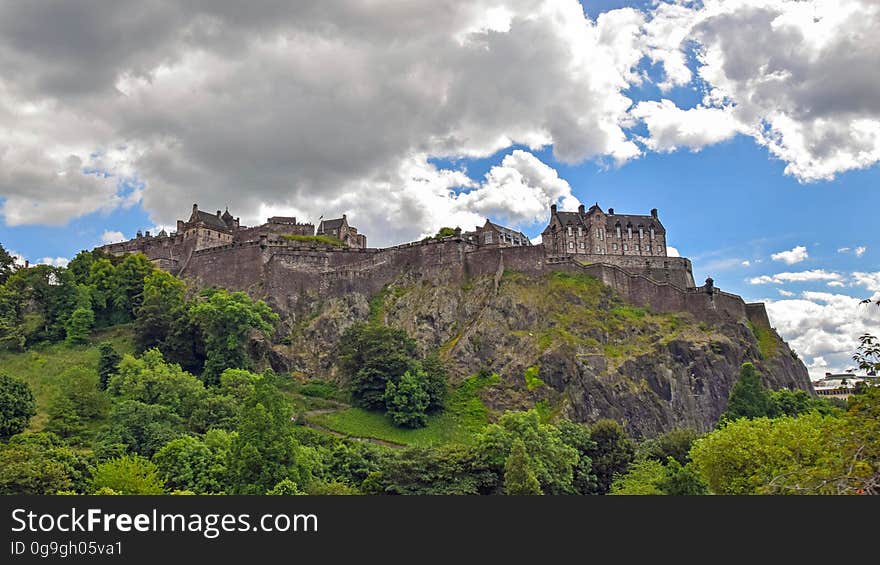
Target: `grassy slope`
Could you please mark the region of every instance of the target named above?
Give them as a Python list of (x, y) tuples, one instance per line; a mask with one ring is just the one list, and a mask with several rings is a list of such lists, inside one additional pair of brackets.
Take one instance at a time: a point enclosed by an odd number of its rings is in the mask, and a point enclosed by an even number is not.
[(39, 345), (25, 352), (17, 353), (6, 351), (0, 351), (0, 372), (22, 379), (30, 385), (37, 401), (37, 414), (30, 422), (29, 431), (39, 431), (43, 429), (48, 419), (46, 411), (49, 403), (55, 391), (59, 376), (69, 369), (75, 367), (86, 366), (96, 371), (100, 355), (97, 344), (103, 341), (110, 341), (120, 354), (133, 353), (133, 338), (130, 326), (125, 325), (98, 332), (94, 335), (91, 344), (83, 346), (68, 346), (63, 343)]
[(387, 416), (381, 413), (368, 411), (358, 408), (350, 408), (342, 411), (314, 416), (310, 419), (320, 425), (332, 430), (352, 436), (373, 438), (401, 444), (423, 446), (447, 443), (470, 444), (477, 434), (488, 422), (488, 411), (478, 396), (479, 390), (496, 382), (499, 378), (495, 375), (484, 378), (474, 376), (467, 379), (456, 389), (450, 393), (445, 410), (438, 414), (429, 416), (428, 426), (418, 429), (406, 429), (395, 427)]

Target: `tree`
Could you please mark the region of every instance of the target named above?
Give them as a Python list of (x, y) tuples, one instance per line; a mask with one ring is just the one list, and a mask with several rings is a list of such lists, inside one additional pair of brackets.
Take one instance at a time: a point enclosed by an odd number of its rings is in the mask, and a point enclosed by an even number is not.
[(115, 313), (114, 319), (118, 324), (133, 320), (136, 313), (140, 307), (143, 300), (145, 278), (153, 272), (154, 267), (144, 254), (138, 253), (126, 255), (119, 265), (115, 267), (112, 294), (112, 302)]
[(385, 390), (389, 380), (396, 383), (406, 371), (417, 368), (417, 347), (415, 342), (402, 330), (376, 325), (354, 324), (340, 338), (339, 365), (342, 372), (349, 380), (354, 404), (369, 410), (385, 410)]
[(80, 490), (85, 487), (86, 462), (72, 450), (62, 444), (58, 437), (50, 433), (24, 433), (13, 436), (7, 443), (0, 443), (0, 495), (37, 495), (54, 494), (60, 491)]
[(591, 426), (591, 438), (597, 446), (588, 452), (597, 480), (597, 490), (601, 495), (609, 492), (615, 474), (625, 474), (634, 458), (635, 448), (632, 441), (618, 422), (608, 419), (602, 419)]
[(654, 459), (646, 459), (630, 465), (626, 473), (616, 475), (612, 482), (609, 493), (613, 495), (661, 495), (665, 494), (658, 485), (665, 478), (666, 469), (662, 463)]
[(247, 345), (252, 331), (262, 332), (269, 339), (279, 318), (262, 300), (255, 301), (242, 292), (229, 292), (225, 290), (215, 290), (204, 294), (190, 310), (191, 319), (200, 328), (205, 338), (207, 360), (202, 379), (208, 384), (218, 383), (220, 374), (227, 368), (250, 368), (250, 361), (247, 354)]
[(149, 460), (137, 455), (128, 455), (110, 460), (98, 465), (94, 471), (91, 481), (93, 492), (103, 489), (109, 489), (121, 495), (156, 495), (164, 493), (164, 486), (159, 476), (157, 467)]
[(13, 256), (9, 254), (5, 248), (0, 243), (0, 285), (4, 284), (12, 273), (17, 269), (16, 260)]
[[(835, 445), (842, 436), (842, 419), (813, 412), (799, 417), (741, 419), (729, 422), (724, 426), (695, 441), (690, 454), (694, 469), (715, 494), (760, 494), (787, 491), (781, 485), (804, 485), (810, 483), (811, 469), (843, 467), (841, 449)], [(787, 492), (797, 492), (796, 488)]]
[(446, 369), (442, 361), (436, 354), (425, 356), (421, 363), (425, 375), (424, 384), (425, 389), (429, 396), (429, 404), (427, 409), (429, 413), (442, 410), (445, 404), (448, 393), (448, 377)]
[(285, 496), (296, 495), (304, 495), (305, 493), (300, 490), (298, 485), (293, 481), (289, 479), (283, 479), (264, 494), (269, 495), (281, 495)]
[(156, 269), (144, 278), (142, 303), (135, 312), (136, 318), (134, 327), (136, 349), (142, 351), (156, 347), (164, 350), (167, 341), (174, 331), (176, 323), (187, 318), (187, 307), (185, 295), (186, 287), (181, 280), (166, 272)]
[(276, 377), (272, 374), (267, 374), (256, 382), (254, 392), (247, 400), (241, 414), (237, 435), (232, 441), (227, 462), (229, 487), (232, 494), (263, 494), (284, 479), (290, 479), (298, 485), (307, 486), (312, 480), (311, 471), (312, 463), (305, 448), (300, 446), (294, 436), (291, 407), (284, 396), (277, 388)]
[(423, 371), (407, 371), (401, 377), (397, 385), (392, 381), (387, 382), (385, 393), (385, 402), (387, 409), (387, 413), (391, 418), (395, 425), (410, 428), (424, 427), (427, 423), (427, 409), (431, 399), (425, 388), (424, 381), (426, 377)]
[(814, 411), (824, 414), (838, 413), (839, 409), (823, 398), (813, 398), (806, 391), (800, 390), (791, 390), (783, 389), (776, 391), (771, 391), (769, 394), (772, 408), (770, 416), (774, 417), (785, 416), (797, 416)]
[[(487, 494), (498, 491), (500, 486), (499, 470), (491, 466), (484, 453), (479, 450), (453, 444), (436, 447), (415, 447), (397, 450), (388, 457), (380, 457), (377, 462), (379, 470), (369, 472), (360, 484), (361, 491), (370, 494), (429, 495), (464, 495)], [(502, 461), (501, 467), (502, 479), (504, 461)]]
[(666, 473), (657, 484), (658, 488), (666, 494), (673, 496), (694, 496), (708, 494), (708, 489), (706, 484), (695, 471), (692, 464), (683, 465), (673, 457), (668, 457), (666, 464)]
[(185, 436), (172, 440), (164, 446), (154, 455), (153, 460), (157, 467), (159, 475), (169, 490), (187, 490), (199, 494), (224, 492), (225, 488), (226, 462), (232, 436), (227, 432), (220, 430), (211, 430), (204, 440), (190, 436)]
[(638, 447), (638, 458), (643, 459), (653, 459), (662, 463), (666, 462), (668, 457), (672, 457), (682, 465), (686, 465), (690, 461), (689, 453), (693, 443), (700, 435), (697, 431), (687, 428), (679, 428), (662, 434), (655, 438), (646, 440)]
[(521, 438), (515, 439), (505, 465), (504, 482), (504, 489), (506, 494), (511, 495), (538, 495), (542, 494), (540, 485), (531, 467), (530, 461), (526, 452), (525, 444)]
[(27, 383), (18, 379), (5, 375), (0, 374), (0, 439), (6, 439), (25, 430), (31, 419), (36, 413), (36, 403), (32, 391)]
[(573, 422), (567, 419), (561, 419), (556, 425), (560, 432), (563, 442), (578, 452), (578, 462), (574, 468), (573, 485), (577, 493), (583, 495), (596, 494), (598, 486), (596, 476), (593, 470), (592, 461), (589, 454), (595, 451), (596, 445), (591, 436), (589, 428), (585, 425)]
[(433, 238), (437, 239), (441, 239), (455, 235), (455, 229), (448, 227), (441, 227)]
[(99, 386), (100, 390), (106, 390), (111, 376), (117, 373), (120, 362), (122, 358), (110, 342), (105, 341), (99, 344), (99, 350), (100, 356), (98, 364)]
[(516, 438), (522, 440), (529, 455), (531, 466), (543, 492), (547, 494), (572, 494), (576, 492), (573, 484), (574, 470), (577, 465), (579, 456), (577, 451), (564, 443), (559, 428), (542, 422), (536, 409), (525, 412), (507, 412), (502, 415), (497, 424), (489, 424), (477, 437), (476, 448), (486, 459), (489, 466), (494, 469), (499, 479), (503, 479), (506, 464)]
[(184, 421), (168, 407), (163, 405), (148, 404), (135, 400), (117, 400), (112, 407), (110, 415), (110, 426), (100, 441), (106, 446), (121, 445), (129, 452), (141, 454), (146, 457), (152, 457), (159, 449), (170, 441), (184, 434)]
[(47, 430), (54, 432), (63, 437), (69, 437), (75, 435), (83, 430), (85, 422), (96, 418), (105, 414), (107, 409), (106, 399), (99, 389), (98, 384), (98, 375), (93, 371), (81, 366), (71, 368), (63, 372), (58, 379), (58, 386), (48, 408), (49, 418)]
[(206, 395), (203, 383), (196, 377), (184, 371), (176, 364), (166, 363), (160, 351), (153, 349), (146, 352), (138, 359), (130, 355), (125, 355), (119, 364), (116, 375), (111, 378), (108, 387), (108, 392), (115, 397), (163, 406), (185, 419), (189, 417)]
[(88, 343), (88, 341), (95, 323), (95, 316), (93, 310), (89, 307), (78, 307), (73, 311), (65, 324), (66, 335), (66, 339), (69, 344), (78, 345)]
[(760, 375), (751, 363), (744, 363), (741, 368), (740, 377), (731, 390), (727, 408), (721, 418), (721, 422), (745, 418), (755, 418), (773, 416), (773, 405), (768, 391), (764, 386)]

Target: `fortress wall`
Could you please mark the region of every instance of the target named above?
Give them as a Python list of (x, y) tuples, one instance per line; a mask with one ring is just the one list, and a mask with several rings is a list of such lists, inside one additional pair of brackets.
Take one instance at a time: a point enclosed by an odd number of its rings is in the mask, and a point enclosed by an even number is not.
[(746, 314), (749, 320), (754, 324), (758, 326), (771, 327), (769, 317), (764, 303), (749, 303), (745, 305)]
[(260, 290), (263, 285), (262, 253), (257, 243), (233, 244), (224, 246), (199, 250), (192, 253), (188, 260), (183, 259), (181, 277), (188, 279), (194, 279), (202, 286), (218, 286), (234, 290), (245, 290), (257, 296), (265, 296)]

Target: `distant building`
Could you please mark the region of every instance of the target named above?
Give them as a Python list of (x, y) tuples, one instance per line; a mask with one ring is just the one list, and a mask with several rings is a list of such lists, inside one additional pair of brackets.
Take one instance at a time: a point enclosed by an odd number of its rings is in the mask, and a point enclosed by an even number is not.
[(652, 209), (649, 215), (616, 214), (613, 208), (609, 208), (607, 214), (597, 204), (586, 210), (582, 204), (576, 212), (558, 211), (555, 204), (551, 205), (549, 222), (542, 234), (542, 244), (549, 255), (608, 255), (662, 257), (667, 257), (666, 232), (658, 217), (657, 209)]
[(460, 235), (470, 243), (481, 246), (498, 247), (509, 247), (528, 246), (532, 245), (530, 240), (526, 235), (519, 231), (496, 224), (487, 219), (483, 226), (478, 226), (473, 232), (465, 232)]
[(856, 375), (852, 373), (843, 373), (835, 374), (828, 372), (823, 378), (813, 382), (813, 386), (816, 393), (823, 396), (828, 396), (841, 398), (845, 398), (854, 393), (857, 387), (866, 385), (871, 386), (876, 386), (880, 385), (880, 378), (875, 375)]
[(316, 234), (335, 238), (343, 242), (347, 247), (365, 249), (366, 247), (366, 236), (358, 233), (356, 228), (348, 224), (346, 214), (343, 214), (341, 218), (336, 219), (322, 220), (319, 225)]

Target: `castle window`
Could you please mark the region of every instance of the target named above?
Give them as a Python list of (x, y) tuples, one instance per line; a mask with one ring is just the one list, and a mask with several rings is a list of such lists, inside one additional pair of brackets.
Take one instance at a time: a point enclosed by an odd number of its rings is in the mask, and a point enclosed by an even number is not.
[(580, 248), (583, 249), (585, 248), (585, 244), (582, 240), (579, 245)]
[(621, 237), (621, 227), (618, 223), (615, 227), (616, 227), (616, 236), (619, 240)]
[(623, 244), (623, 250), (624, 252), (628, 251), (628, 246), (627, 244)]
[(646, 248), (646, 250), (650, 253), (652, 251), (652, 247), (651, 244), (648, 244)]
[(568, 244), (568, 248), (571, 250), (574, 249), (574, 244), (573, 242), (569, 242)]
[(493, 239), (492, 234), (491, 232), (487, 232), (485, 236), (485, 242), (486, 244), (490, 244), (493, 243)]
[(583, 228), (579, 226), (578, 229), (578, 236), (582, 236), (583, 234)]
[(617, 251), (618, 249), (618, 245), (617, 243), (613, 243), (613, 248), (612, 246), (613, 251)]
[(573, 227), (569, 226), (567, 228), (567, 233), (570, 237), (572, 234), (572, 228)]
[(639, 244), (635, 244), (634, 250), (636, 251), (640, 251), (640, 247)]
[(600, 228), (599, 233), (599, 238), (600, 240), (604, 240), (605, 232), (604, 228)]
[(658, 246), (657, 249), (658, 254), (662, 254), (663, 253), (663, 249), (662, 246)]
[(644, 230), (641, 226), (639, 229), (639, 238), (642, 239), (643, 239), (644, 235)]
[(627, 227), (628, 238), (631, 239), (632, 239), (633, 233), (632, 227), (630, 226)]
[(651, 227), (650, 230), (650, 238), (652, 241), (655, 237), (655, 231), (653, 227)]

